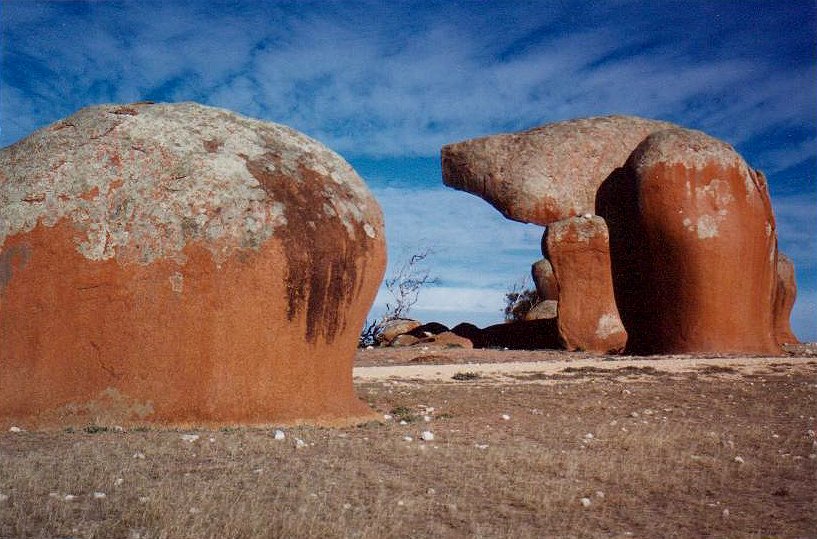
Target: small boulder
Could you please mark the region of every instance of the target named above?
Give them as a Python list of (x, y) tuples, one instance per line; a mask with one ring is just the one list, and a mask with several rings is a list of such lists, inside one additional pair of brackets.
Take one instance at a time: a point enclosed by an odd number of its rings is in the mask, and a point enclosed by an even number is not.
[(472, 342), (473, 346), (476, 348), (482, 347), (482, 329), (471, 323), (465, 322), (456, 325), (451, 330), (451, 332)]
[(533, 264), (531, 270), (532, 278), (536, 288), (537, 295), (540, 300), (558, 300), (559, 295), (557, 282), (553, 270), (551, 262), (546, 258), (538, 261)]
[(402, 334), (397, 336), (388, 343), (388, 346), (395, 347), (401, 347), (412, 346), (420, 343), (420, 339), (412, 335), (408, 334)]
[(553, 319), (557, 317), (558, 313), (558, 301), (554, 300), (545, 300), (538, 303), (526, 313), (525, 320)]
[(448, 331), (441, 333), (423, 340), (420, 342), (431, 344), (439, 347), (450, 348), (461, 348), (470, 349), (474, 347), (472, 341), (464, 337), (459, 336), (452, 332)]
[(449, 331), (449, 327), (437, 322), (432, 322), (423, 324), (409, 331), (408, 333), (421, 339)]
[(397, 336), (408, 333), (421, 325), (421, 322), (411, 319), (404, 319), (400, 318), (387, 321), (382, 327), (376, 338), (378, 343), (389, 345)]

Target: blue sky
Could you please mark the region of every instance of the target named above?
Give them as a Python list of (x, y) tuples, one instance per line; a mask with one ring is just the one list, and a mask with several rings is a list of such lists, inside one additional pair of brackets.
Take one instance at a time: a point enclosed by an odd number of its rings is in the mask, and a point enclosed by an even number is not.
[(415, 313), (421, 318), (451, 323), (469, 319), (481, 325), (501, 320), (502, 292), (525, 275), (538, 256), (541, 228), (508, 221), (481, 199), (442, 187), (438, 158), (441, 145), (475, 136), (517, 130), (553, 121), (602, 114), (632, 114), (671, 121), (705, 131), (734, 145), (751, 165), (767, 172), (778, 225), (781, 249), (795, 260), (800, 293), (793, 318), (796, 333), (803, 339), (817, 340), (817, 48), (817, 9), (814, 1), (670, 1), (302, 2), (62, 1), (4, 0), (0, 6), (3, 63), (0, 69), (0, 146), (5, 146), (85, 105), (106, 102), (193, 100), (295, 127), (338, 151), (354, 165), (377, 196), (385, 212), (391, 261), (427, 246), (436, 250), (428, 264), (440, 283), (422, 291)]

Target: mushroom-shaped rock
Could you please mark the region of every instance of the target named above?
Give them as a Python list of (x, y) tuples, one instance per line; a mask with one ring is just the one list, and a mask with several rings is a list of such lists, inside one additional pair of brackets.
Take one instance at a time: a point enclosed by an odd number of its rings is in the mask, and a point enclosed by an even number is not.
[(543, 253), (550, 261), (559, 292), (557, 317), (559, 334), (567, 349), (600, 352), (615, 352), (623, 350), (628, 338), (616, 306), (610, 269), (609, 236), (605, 220), (594, 215), (566, 219), (549, 225), (543, 237)]
[(629, 334), (628, 350), (635, 353), (722, 352), (769, 354), (780, 353), (773, 334), (773, 308), (777, 259), (775, 225), (765, 179), (761, 173), (751, 170), (731, 146), (698, 131), (676, 128), (651, 134), (631, 154), (624, 170), (610, 178), (610, 183), (600, 190), (599, 210), (610, 227), (613, 274), (619, 311)]
[(649, 134), (673, 126), (669, 123), (628, 116), (608, 116), (579, 119), (549, 124), (519, 133), (501, 134), (445, 145), (441, 151), (443, 180), (447, 186), (474, 194), (486, 200), (509, 219), (543, 225), (573, 216), (594, 213), (596, 190), (614, 170), (623, 165), (634, 148)]
[(790, 322), (791, 312), (796, 299), (797, 292), (794, 267), (791, 259), (779, 252), (777, 263), (777, 280), (774, 304), (774, 325), (775, 337), (779, 345), (788, 344), (795, 344), (800, 343), (791, 328)]
[(0, 151), (0, 423), (43, 427), (89, 423), (182, 425), (259, 424), (295, 422), (344, 423), (370, 417), (371, 411), (354, 396), (351, 365), (359, 332), (383, 274), (385, 262), (384, 233), (380, 208), (354, 170), (334, 152), (292, 129), (192, 103), (170, 104), (139, 103), (125, 106), (109, 105), (86, 108)]

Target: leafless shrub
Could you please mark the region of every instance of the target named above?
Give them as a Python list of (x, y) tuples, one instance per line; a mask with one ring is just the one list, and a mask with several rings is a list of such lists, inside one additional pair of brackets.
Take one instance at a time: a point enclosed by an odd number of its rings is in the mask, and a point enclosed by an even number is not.
[(530, 285), (529, 278), (526, 276), (511, 284), (505, 295), (504, 317), (506, 321), (513, 321), (524, 320), (527, 313), (539, 302), (539, 298), (535, 289)]
[(391, 276), (385, 279), (384, 284), (392, 299), (386, 303), (385, 311), (380, 317), (373, 320), (367, 319), (359, 338), (359, 347), (364, 347), (374, 344), (385, 323), (393, 320), (407, 317), (411, 309), (418, 302), (420, 291), (424, 286), (438, 282), (437, 278), (431, 276), (431, 271), (427, 264), (427, 260), (434, 252), (432, 248), (426, 247), (418, 252), (411, 255), (400, 264), (394, 271)]

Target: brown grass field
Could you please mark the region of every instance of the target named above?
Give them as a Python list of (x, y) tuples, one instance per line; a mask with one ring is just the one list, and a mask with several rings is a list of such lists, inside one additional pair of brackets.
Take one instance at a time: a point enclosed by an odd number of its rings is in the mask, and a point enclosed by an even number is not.
[[(137, 430), (121, 432), (98, 424), (79, 431), (0, 433), (0, 538), (76, 538), (435, 537), (638, 537), (647, 538), (760, 537), (817, 537), (817, 361), (812, 356), (767, 359), (727, 358), (711, 364), (692, 364), (688, 358), (634, 365), (603, 359), (536, 372), (482, 373), (465, 363), (435, 379), (360, 376), (356, 385), (360, 396), (392, 419), (345, 429), (285, 428), (286, 440), (275, 440), (272, 429), (248, 428), (190, 431)], [(427, 353), (361, 351), (358, 365), (408, 364), (461, 363), (468, 361), (552, 361), (586, 357), (560, 353), (468, 351)], [(433, 441), (420, 440), (423, 430), (434, 433)]]

